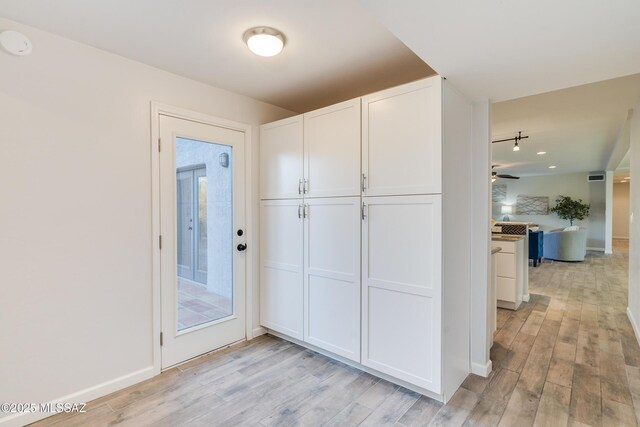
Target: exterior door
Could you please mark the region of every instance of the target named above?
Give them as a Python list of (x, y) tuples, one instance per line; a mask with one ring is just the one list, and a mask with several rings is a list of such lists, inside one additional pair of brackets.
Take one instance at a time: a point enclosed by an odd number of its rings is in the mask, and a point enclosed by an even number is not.
[(160, 262), (162, 337), (162, 369), (166, 368), (207, 352), (245, 338), (245, 250), (244, 222), (244, 152), (245, 136), (243, 132), (173, 117), (161, 115), (159, 119), (161, 144), (160, 159), (160, 224), (161, 246)]

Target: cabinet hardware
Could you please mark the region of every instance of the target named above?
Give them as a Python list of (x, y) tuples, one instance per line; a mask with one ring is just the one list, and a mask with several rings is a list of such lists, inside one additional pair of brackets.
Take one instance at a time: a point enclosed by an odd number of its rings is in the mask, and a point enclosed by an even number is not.
[(303, 207), (303, 218), (307, 218), (308, 214), (308, 209), (309, 205), (308, 204), (304, 204)]
[(366, 192), (365, 191), (367, 187), (367, 179), (365, 174), (363, 172), (362, 177), (361, 184), (362, 192)]
[(298, 188), (298, 194), (304, 194), (302, 193), (303, 191), (303, 179), (299, 179)]
[(163, 334), (161, 331), (160, 336), (160, 346), (163, 346)]
[(361, 217), (363, 221), (366, 219), (366, 215), (365, 210), (367, 206), (363, 201), (361, 209)]
[(303, 182), (303, 194), (307, 194), (309, 190), (309, 184), (308, 179), (304, 179)]
[(302, 206), (303, 205), (298, 205), (298, 217), (299, 219), (302, 218), (301, 210)]

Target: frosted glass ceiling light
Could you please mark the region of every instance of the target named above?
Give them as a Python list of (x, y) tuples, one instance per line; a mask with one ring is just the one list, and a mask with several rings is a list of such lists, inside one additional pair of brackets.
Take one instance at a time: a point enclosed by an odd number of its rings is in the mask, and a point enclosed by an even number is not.
[(283, 49), (285, 41), (283, 34), (279, 31), (273, 28), (267, 27), (255, 27), (248, 30), (244, 33), (243, 39), (251, 51), (257, 55), (267, 57), (275, 56), (280, 53)]

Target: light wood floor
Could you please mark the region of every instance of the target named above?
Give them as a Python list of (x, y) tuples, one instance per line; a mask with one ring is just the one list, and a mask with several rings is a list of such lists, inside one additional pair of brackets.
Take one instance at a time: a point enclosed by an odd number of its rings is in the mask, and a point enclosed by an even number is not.
[(281, 426), (285, 425), (374, 426), (470, 425), (541, 426), (612, 426), (635, 425), (640, 411), (640, 351), (625, 313), (627, 296), (627, 251), (620, 242), (613, 257), (591, 252), (585, 263), (545, 263), (531, 270), (531, 300), (515, 312), (500, 310), (499, 327), (492, 353), (494, 372), (486, 379), (471, 374), (447, 406), (277, 338), (267, 336), (199, 358), (148, 381), (91, 402), (87, 413), (70, 416), (62, 414), (34, 424), (64, 426), (218, 426)]

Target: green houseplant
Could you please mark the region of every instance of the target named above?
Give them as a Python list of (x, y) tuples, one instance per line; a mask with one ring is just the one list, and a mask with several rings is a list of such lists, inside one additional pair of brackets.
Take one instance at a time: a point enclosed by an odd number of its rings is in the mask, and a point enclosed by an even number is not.
[(559, 196), (556, 201), (556, 205), (549, 210), (555, 213), (562, 219), (569, 220), (571, 225), (573, 225), (574, 220), (583, 220), (589, 215), (590, 205), (582, 203), (582, 199), (574, 200), (568, 196)]

